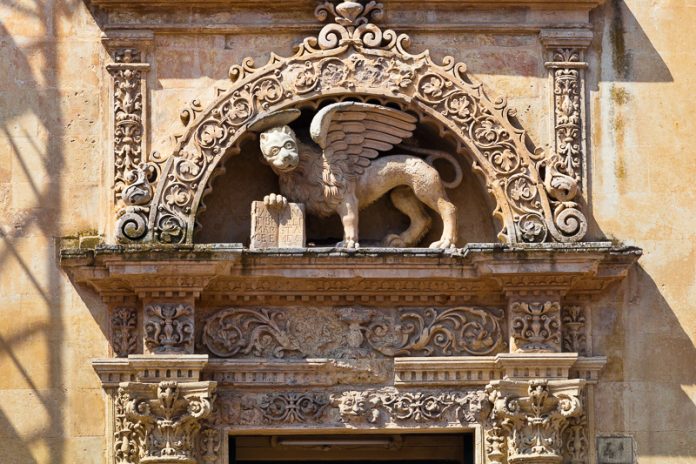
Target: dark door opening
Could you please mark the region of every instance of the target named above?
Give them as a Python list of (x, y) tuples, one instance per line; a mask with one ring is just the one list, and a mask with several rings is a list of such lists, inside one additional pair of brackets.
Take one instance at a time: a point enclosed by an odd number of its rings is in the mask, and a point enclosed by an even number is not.
[(340, 435), (235, 436), (229, 437), (229, 464), (297, 464), (301, 462), (336, 464), (385, 464), (389, 463), (410, 464), (475, 464), (474, 433), (461, 433), (460, 434)]

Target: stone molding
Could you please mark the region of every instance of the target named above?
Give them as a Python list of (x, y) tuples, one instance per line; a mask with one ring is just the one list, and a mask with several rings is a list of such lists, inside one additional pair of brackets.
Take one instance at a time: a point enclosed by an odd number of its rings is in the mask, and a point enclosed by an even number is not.
[(189, 382), (163, 381), (158, 383), (146, 383), (128, 382), (120, 384), (115, 399), (114, 455), (116, 464), (152, 463), (165, 464), (196, 464), (198, 436), (203, 421), (211, 414), (216, 386), (214, 382)]
[[(117, 387), (120, 382), (157, 382), (163, 380), (187, 381), (214, 380), (220, 387), (239, 389), (272, 388), (289, 385), (306, 386), (310, 387), (360, 383), (370, 385), (390, 382), (388, 375), (376, 371), (371, 364), (346, 360), (321, 358), (283, 361), (210, 359), (205, 355), (132, 355), (125, 359), (120, 358), (94, 360), (92, 364), (101, 379), (103, 387), (109, 389)], [(467, 357), (409, 357), (390, 360), (394, 373), (393, 384), (402, 388), (423, 388), (469, 386), (482, 386), (494, 381), (506, 379), (531, 380), (543, 378), (553, 380), (579, 378), (591, 384), (598, 382), (599, 373), (607, 361), (606, 357), (583, 358), (574, 353), (534, 353), (526, 354), (502, 353), (495, 356)]]
[[(496, 305), (523, 292), (530, 294), (562, 293), (566, 298), (598, 295), (611, 283), (624, 277), (642, 251), (635, 248), (617, 248), (601, 243), (557, 247), (546, 245), (542, 248), (514, 248), (471, 244), (460, 250), (445, 252), (363, 249), (353, 252), (342, 252), (331, 249), (306, 249), (282, 252), (254, 252), (238, 248), (198, 245), (191, 247), (167, 247), (144, 250), (110, 247), (93, 250), (61, 250), (61, 264), (77, 283), (87, 285), (103, 296), (113, 295), (138, 297), (142, 300), (158, 298), (177, 298), (183, 301), (200, 297), (221, 305), (284, 305), (296, 303), (341, 306), (369, 303), (378, 306), (453, 306), (473, 299), (492, 301)], [(333, 269), (332, 277), (327, 277), (326, 268)], [(360, 279), (349, 278), (360, 274)]]

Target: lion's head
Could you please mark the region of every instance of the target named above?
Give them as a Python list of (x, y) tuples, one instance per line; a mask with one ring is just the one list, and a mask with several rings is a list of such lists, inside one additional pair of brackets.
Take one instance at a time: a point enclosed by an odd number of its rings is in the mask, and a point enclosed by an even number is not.
[(268, 129), (260, 134), (260, 148), (265, 161), (278, 173), (284, 173), (292, 171), (299, 165), (300, 159), (296, 137), (294, 132), (288, 125)]

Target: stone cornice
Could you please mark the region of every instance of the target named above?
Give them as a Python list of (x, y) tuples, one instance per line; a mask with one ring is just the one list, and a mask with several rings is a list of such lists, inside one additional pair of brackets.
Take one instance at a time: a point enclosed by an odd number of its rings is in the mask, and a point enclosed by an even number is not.
[[(92, 5), (110, 9), (147, 9), (181, 7), (192, 8), (218, 8), (222, 7), (255, 8), (263, 7), (267, 11), (283, 9), (293, 6), (306, 6), (313, 7), (317, 3), (310, 0), (291, 0), (276, 4), (265, 0), (90, 0)], [(505, 7), (522, 7), (546, 9), (591, 9), (603, 4), (606, 0), (429, 0), (428, 4), (433, 6), (494, 8)], [(422, 0), (386, 0), (391, 7), (414, 5), (422, 6)]]
[(252, 298), (255, 303), (276, 298), (285, 303), (293, 301), (311, 302), (315, 298), (337, 304), (361, 302), (393, 303), (424, 302), (437, 295), (477, 297), (523, 291), (528, 294), (561, 293), (597, 294), (611, 282), (622, 279), (641, 253), (640, 249), (629, 247), (614, 247), (607, 243), (582, 243), (571, 245), (553, 245), (514, 247), (490, 244), (472, 244), (464, 248), (446, 252), (423, 249), (362, 249), (350, 252), (329, 248), (250, 251), (236, 246), (202, 245), (171, 247), (104, 247), (93, 250), (68, 249), (61, 252), (61, 265), (75, 281), (93, 288), (103, 297), (124, 296), (179, 298), (184, 294), (194, 297), (203, 296), (224, 302), (231, 297), (240, 303)]

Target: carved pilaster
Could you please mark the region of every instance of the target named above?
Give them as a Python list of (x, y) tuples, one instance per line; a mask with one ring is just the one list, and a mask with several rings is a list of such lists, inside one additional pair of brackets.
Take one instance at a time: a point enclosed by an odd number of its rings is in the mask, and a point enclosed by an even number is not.
[(194, 343), (194, 310), (193, 305), (186, 303), (153, 303), (146, 306), (144, 312), (144, 344), (147, 352), (151, 354), (193, 353)]
[(214, 398), (216, 386), (215, 382), (196, 382), (180, 383), (173, 381), (165, 381), (158, 384), (131, 382), (122, 383), (118, 390), (115, 401), (114, 455), (116, 464), (154, 463), (163, 464), (197, 464), (196, 453), (202, 421), (210, 415)]
[(576, 352), (581, 356), (587, 356), (589, 352), (588, 347), (587, 324), (587, 315), (584, 307), (579, 305), (569, 305), (562, 308), (562, 323), (563, 327), (562, 346), (564, 352)]
[(484, 424), (485, 432), (484, 437), (488, 462), (492, 464), (554, 463), (559, 464), (563, 461), (564, 447), (562, 437), (572, 418), (581, 416), (583, 409), (581, 396), (584, 385), (583, 380), (548, 381), (543, 379), (525, 382), (501, 380), (488, 385), (487, 390), (492, 408), (488, 421)]
[(552, 91), (553, 131), (554, 149), (559, 158), (549, 159), (550, 170), (568, 176), (586, 192), (587, 167), (585, 105), (585, 82), (584, 69), (589, 65), (585, 60), (585, 51), (592, 38), (592, 31), (583, 30), (542, 30), (540, 38), (545, 48), (546, 60), (545, 65), (549, 73), (549, 80)]
[(147, 76), (150, 66), (145, 60), (151, 37), (137, 37), (105, 38), (104, 42), (109, 52), (112, 62), (105, 66), (112, 79), (110, 97), (112, 112), (111, 134), (113, 141), (113, 199), (116, 216), (116, 238), (122, 242), (136, 241), (144, 237), (147, 231), (148, 204), (152, 198), (153, 190), (152, 185), (157, 175), (157, 170), (154, 164), (149, 164), (146, 159), (147, 147)]
[(137, 353), (138, 344), (137, 327), (138, 329), (137, 318), (137, 308), (133, 305), (124, 306), (120, 305), (111, 309), (111, 343), (114, 355), (117, 357), (127, 357), (128, 355)]

